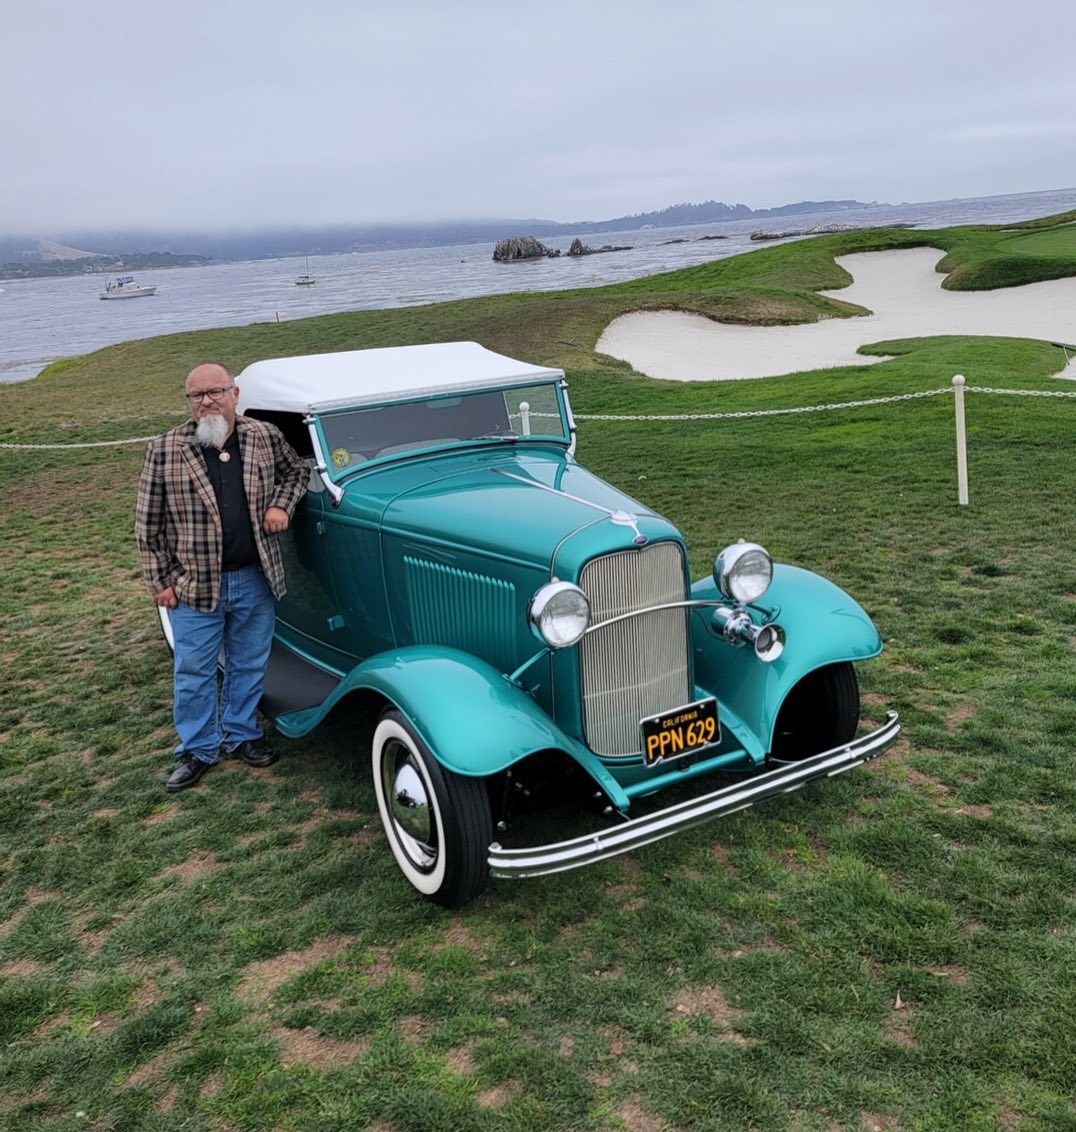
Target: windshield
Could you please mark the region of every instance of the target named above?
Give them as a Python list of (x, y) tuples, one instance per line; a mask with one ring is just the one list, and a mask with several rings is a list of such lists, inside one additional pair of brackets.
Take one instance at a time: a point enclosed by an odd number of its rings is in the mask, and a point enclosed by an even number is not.
[(320, 418), (331, 470), (339, 473), (369, 461), (417, 449), (455, 445), (477, 441), (510, 442), (523, 437), (569, 441), (556, 383), (516, 387), (506, 390), (486, 391), (374, 408), (333, 413)]

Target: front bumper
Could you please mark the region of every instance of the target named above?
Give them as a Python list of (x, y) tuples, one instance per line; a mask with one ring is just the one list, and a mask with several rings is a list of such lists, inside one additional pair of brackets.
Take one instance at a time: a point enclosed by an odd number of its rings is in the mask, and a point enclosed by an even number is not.
[(497, 843), (490, 844), (488, 858), (491, 876), (519, 878), (549, 874), (584, 866), (633, 850), (703, 822), (740, 811), (765, 798), (791, 792), (815, 780), (833, 777), (879, 756), (895, 742), (901, 730), (896, 712), (891, 712), (880, 728), (850, 743), (801, 761), (759, 774), (714, 792), (626, 822), (615, 827), (550, 845), (519, 849), (504, 849)]

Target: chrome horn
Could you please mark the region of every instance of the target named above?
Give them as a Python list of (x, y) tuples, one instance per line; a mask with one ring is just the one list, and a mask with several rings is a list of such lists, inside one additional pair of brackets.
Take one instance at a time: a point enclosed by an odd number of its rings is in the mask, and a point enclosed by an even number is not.
[(750, 642), (758, 659), (766, 664), (775, 660), (784, 652), (786, 638), (785, 632), (778, 624), (755, 625), (746, 610), (720, 607), (713, 612), (713, 625), (721, 632), (728, 643), (737, 645)]

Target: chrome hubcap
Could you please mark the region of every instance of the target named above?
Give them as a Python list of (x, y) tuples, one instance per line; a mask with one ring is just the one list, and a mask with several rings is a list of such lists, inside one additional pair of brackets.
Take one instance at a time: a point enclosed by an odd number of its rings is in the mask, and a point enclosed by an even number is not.
[(431, 810), (427, 788), (410, 751), (398, 741), (391, 741), (385, 746), (381, 768), (383, 790), (396, 838), (415, 867), (428, 873), (437, 862), (436, 827)]

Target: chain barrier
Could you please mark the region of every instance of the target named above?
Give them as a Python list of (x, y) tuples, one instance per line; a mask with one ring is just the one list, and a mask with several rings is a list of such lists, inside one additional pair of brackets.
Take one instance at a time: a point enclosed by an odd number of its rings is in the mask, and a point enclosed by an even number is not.
[(951, 387), (935, 390), (865, 400), (790, 408), (716, 413), (649, 415), (589, 414), (574, 414), (577, 420), (600, 421), (655, 421), (668, 420), (672, 421), (737, 419), (791, 415), (855, 408), (914, 400), (952, 393)]
[[(951, 387), (864, 400), (787, 408), (715, 413), (667, 414), (573, 414), (578, 421), (672, 421), (727, 420), (795, 415), (875, 406), (954, 394)], [(0, 443), (0, 449), (17, 450), (48, 450), (85, 449), (147, 443), (156, 437), (149, 436), (116, 440), (63, 444)], [(963, 392), (1046, 398), (1076, 398), (1076, 391), (1055, 391), (1000, 389), (985, 387), (967, 386)], [(551, 415), (537, 412), (531, 416)]]
[(107, 441), (59, 444), (0, 443), (0, 449), (23, 450), (49, 450), (82, 449), (119, 446), (150, 442), (155, 436), (142, 437)]
[(1051, 398), (1076, 398), (1076, 391), (1051, 391), (998, 389), (987, 387), (980, 387), (966, 386), (965, 392), (1002, 394), (1004, 395)]

